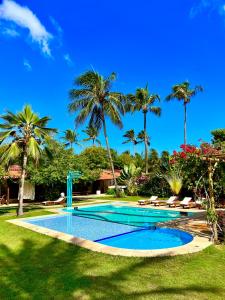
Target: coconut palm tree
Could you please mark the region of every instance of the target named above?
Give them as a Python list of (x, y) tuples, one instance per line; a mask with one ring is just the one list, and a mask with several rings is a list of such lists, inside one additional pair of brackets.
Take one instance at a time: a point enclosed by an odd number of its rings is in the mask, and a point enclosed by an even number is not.
[(118, 191), (117, 181), (116, 180), (113, 161), (110, 148), (108, 139), (106, 121), (106, 116), (110, 119), (112, 123), (120, 128), (122, 128), (121, 114), (124, 114), (123, 94), (117, 92), (112, 92), (111, 89), (113, 81), (117, 78), (115, 73), (110, 74), (108, 77), (104, 77), (98, 73), (92, 70), (86, 72), (78, 77), (75, 81), (75, 85), (79, 88), (72, 89), (69, 94), (70, 94), (71, 102), (68, 108), (70, 112), (79, 112), (75, 119), (75, 122), (77, 125), (82, 124), (89, 118), (89, 125), (99, 130), (103, 127), (103, 129), (106, 145), (116, 191)]
[(136, 111), (142, 111), (144, 118), (144, 129), (143, 127), (144, 133), (145, 154), (145, 172), (147, 175), (148, 171), (148, 155), (149, 139), (147, 133), (147, 113), (149, 112), (155, 114), (156, 116), (160, 116), (161, 114), (161, 108), (157, 106), (154, 105), (156, 101), (160, 101), (160, 99), (159, 95), (155, 94), (150, 94), (148, 88), (148, 86), (144, 87), (146, 88), (141, 88), (137, 89), (135, 95), (128, 95), (128, 98), (131, 104), (131, 111), (135, 112)]
[(92, 126), (89, 126), (84, 130), (83, 131), (88, 137), (82, 140), (86, 142), (88, 141), (92, 141), (93, 145), (94, 147), (96, 142), (97, 144), (100, 145), (101, 145), (101, 141), (98, 138), (99, 133), (97, 128), (96, 128)]
[(5, 114), (0, 117), (4, 123), (0, 124), (0, 143), (6, 140), (7, 144), (5, 152), (1, 156), (1, 163), (8, 163), (12, 160), (17, 159), (21, 159), (22, 163), (22, 173), (20, 181), (19, 190), (19, 204), (17, 214), (22, 216), (23, 212), (23, 205), (24, 185), (26, 173), (26, 170), (28, 159), (34, 159), (37, 163), (45, 149), (47, 152), (46, 144), (51, 138), (52, 134), (56, 133), (56, 129), (45, 127), (50, 120), (49, 116), (40, 118), (37, 114), (33, 112), (31, 106), (26, 105), (21, 112), (15, 114), (9, 111)]
[(133, 144), (134, 156), (136, 152), (135, 146), (139, 143), (140, 143), (137, 139), (137, 138), (133, 129), (126, 131), (124, 135), (122, 136), (127, 139), (122, 143), (124, 144), (131, 143)]
[(187, 81), (184, 82), (176, 85), (175, 84), (172, 88), (172, 93), (166, 97), (166, 101), (170, 101), (175, 99), (179, 101), (183, 101), (184, 107), (184, 145), (188, 144), (187, 143), (187, 104), (190, 103), (192, 97), (196, 95), (198, 92), (202, 92), (203, 90), (204, 89), (200, 86), (195, 86), (192, 90), (190, 87), (190, 83)]
[(72, 149), (74, 144), (75, 145), (81, 146), (79, 145), (81, 145), (78, 140), (78, 133), (77, 135), (76, 131), (69, 129), (68, 129), (64, 131), (64, 136), (62, 138), (63, 142), (64, 140), (64, 145), (66, 148), (69, 147)]

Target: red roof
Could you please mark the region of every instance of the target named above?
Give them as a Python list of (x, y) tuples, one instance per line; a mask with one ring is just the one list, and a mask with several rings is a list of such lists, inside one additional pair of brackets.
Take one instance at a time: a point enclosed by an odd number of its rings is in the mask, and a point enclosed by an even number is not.
[[(103, 170), (100, 175), (99, 179), (97, 180), (111, 180), (113, 179), (112, 172), (111, 170)], [(120, 176), (121, 172), (120, 170), (115, 170), (115, 177), (118, 178)]]

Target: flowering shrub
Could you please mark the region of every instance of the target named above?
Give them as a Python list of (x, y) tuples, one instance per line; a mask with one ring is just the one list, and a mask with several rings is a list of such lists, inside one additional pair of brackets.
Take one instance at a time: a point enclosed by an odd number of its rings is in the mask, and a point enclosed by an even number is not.
[(219, 238), (223, 241), (225, 241), (225, 211), (222, 211), (222, 210), (218, 212), (218, 224), (220, 229), (219, 234)]

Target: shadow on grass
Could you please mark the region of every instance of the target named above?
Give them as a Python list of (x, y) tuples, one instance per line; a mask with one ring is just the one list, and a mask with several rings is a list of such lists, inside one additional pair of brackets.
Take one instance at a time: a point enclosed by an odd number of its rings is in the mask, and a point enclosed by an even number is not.
[[(14, 213), (16, 214), (17, 210), (17, 206), (2, 206), (4, 207), (0, 207), (0, 216), (3, 215)], [(42, 210), (42, 208), (38, 206), (34, 205), (28, 205), (30, 206), (26, 206), (23, 208), (24, 212), (24, 213), (40, 210)]]
[(81, 299), (85, 300), (90, 299), (122, 299), (161, 299), (170, 299), (173, 294), (177, 300), (179, 295), (188, 296), (195, 292), (204, 297), (199, 299), (213, 299), (213, 297), (207, 297), (207, 294), (220, 296), (224, 295), (225, 289), (206, 286), (181, 284), (177, 287), (168, 287), (165, 279), (158, 272), (152, 272), (153, 269), (167, 264), (169, 258), (141, 259), (113, 257), (92, 252), (86, 250), (57, 240), (53, 240), (43, 245), (39, 246), (37, 241), (26, 239), (18, 250), (12, 250), (5, 245), (0, 245), (0, 267), (1, 271), (0, 282), (0, 299)]

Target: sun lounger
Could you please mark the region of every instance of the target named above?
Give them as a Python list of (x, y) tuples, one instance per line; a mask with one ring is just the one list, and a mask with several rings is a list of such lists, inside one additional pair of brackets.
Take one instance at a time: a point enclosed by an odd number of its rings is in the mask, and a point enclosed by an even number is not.
[(148, 199), (139, 200), (138, 202), (140, 205), (144, 205), (152, 203), (152, 201), (156, 200), (158, 197), (159, 196), (152, 196)]
[(200, 209), (204, 207), (204, 203), (206, 200), (206, 198), (198, 198), (195, 203), (196, 203), (196, 207)]
[(52, 201), (46, 201), (42, 202), (42, 204), (47, 205), (57, 205), (64, 204), (65, 202), (65, 197), (64, 193), (61, 193), (60, 197), (56, 200)]
[(155, 206), (165, 205), (168, 204), (168, 200), (170, 204), (171, 201), (172, 205), (176, 199), (177, 201), (177, 196), (172, 196), (167, 200), (157, 199), (152, 201), (152, 204)]
[(166, 204), (170, 207), (175, 207), (180, 205), (180, 201), (179, 201), (177, 196), (172, 196), (167, 200)]
[(180, 205), (184, 208), (189, 208), (196, 207), (196, 203), (192, 200), (192, 197), (185, 197), (180, 203)]

